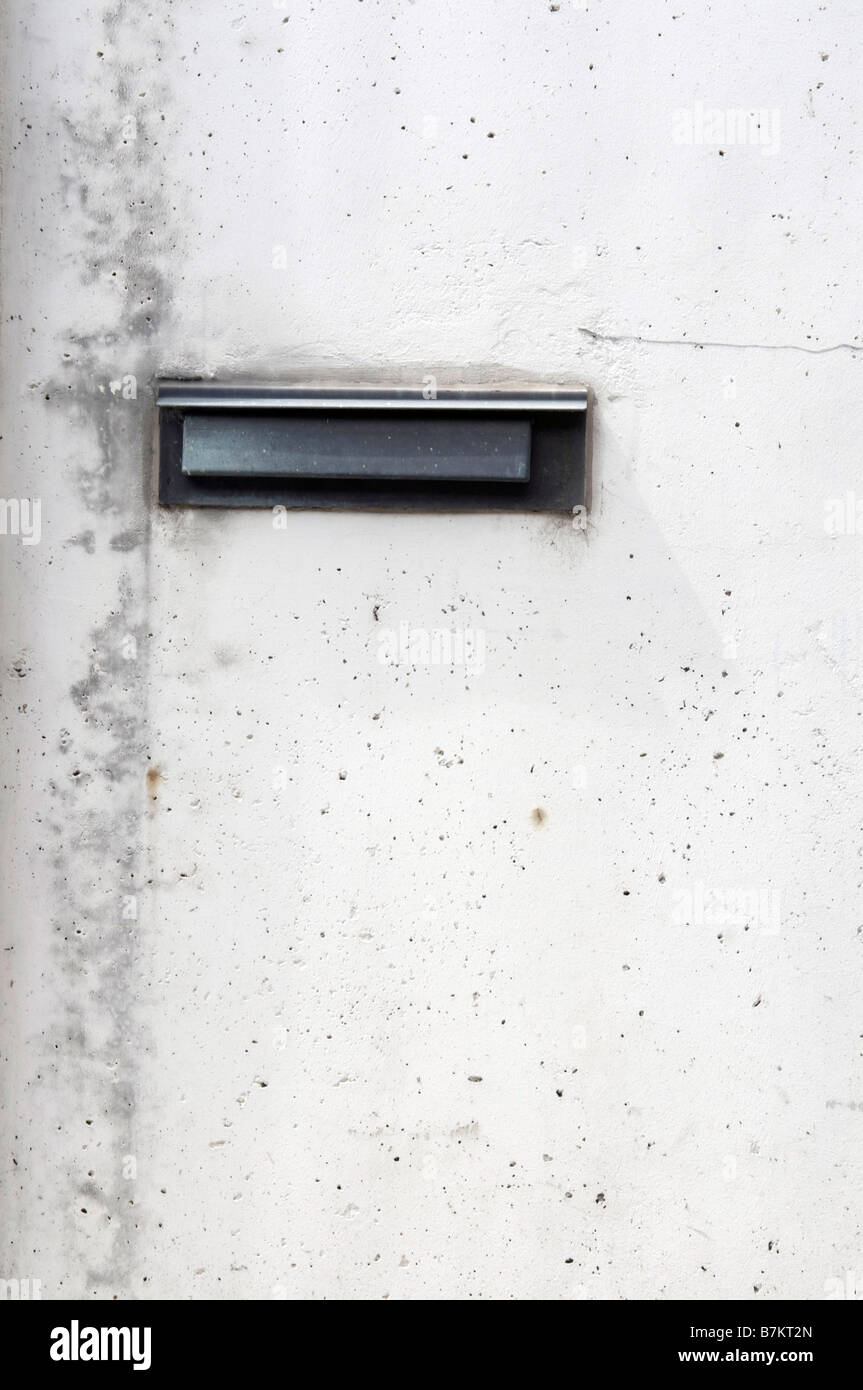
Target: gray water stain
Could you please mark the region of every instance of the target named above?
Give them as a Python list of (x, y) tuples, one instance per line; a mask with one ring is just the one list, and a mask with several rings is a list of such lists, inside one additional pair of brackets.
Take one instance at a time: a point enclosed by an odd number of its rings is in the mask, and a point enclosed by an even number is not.
[(80, 546), (86, 556), (115, 554), (103, 575), (114, 573), (115, 593), (102, 614), (94, 615), (86, 653), (72, 681), (50, 794), (57, 910), (53, 925), (62, 1014), (49, 1041), (57, 1108), (77, 1142), (68, 1151), (66, 1243), (74, 1261), (75, 1296), (140, 1297), (137, 1250), (143, 1221), (128, 1161), (135, 1156), (141, 1056), (148, 1037), (141, 1010), (146, 913), (141, 909), (148, 871), (147, 829), (148, 699), (151, 508), (152, 382), (159, 373), (158, 333), (172, 302), (168, 267), (176, 249), (166, 182), (166, 129), (160, 113), (170, 108), (170, 92), (162, 64), (168, 25), (124, 2), (106, 7), (99, 53), (101, 82), (93, 102), (57, 112), (60, 134), (55, 178), (66, 210), (65, 237), (74, 250), (77, 278), (107, 305), (98, 333), (60, 324), (59, 369), (44, 391), (46, 409), (61, 413), (77, 450), (75, 480), (81, 512), (67, 544)]

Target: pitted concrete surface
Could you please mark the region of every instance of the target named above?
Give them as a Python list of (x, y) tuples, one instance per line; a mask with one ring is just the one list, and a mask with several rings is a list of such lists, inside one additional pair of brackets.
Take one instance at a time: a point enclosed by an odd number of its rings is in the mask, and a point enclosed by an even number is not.
[[(860, 956), (861, 436), (856, 19), (854, 7), (635, 4), (620, 0), (267, 3), (112, 5), (7, 0), (4, 24), (2, 706), (2, 1280), (39, 1280), (42, 1298), (821, 1298), (848, 1295), (863, 1264), (860, 1223)], [(481, 385), (530, 381), (589, 386), (595, 395), (593, 504), (586, 532), (551, 517), (161, 511), (154, 502), (154, 385), (160, 375)]]

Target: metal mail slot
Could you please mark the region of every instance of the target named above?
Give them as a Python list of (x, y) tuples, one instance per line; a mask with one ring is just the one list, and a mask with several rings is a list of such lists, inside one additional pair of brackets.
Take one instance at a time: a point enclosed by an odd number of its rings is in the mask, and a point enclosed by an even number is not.
[(157, 395), (159, 423), (158, 465), (159, 501), (166, 506), (248, 507), (460, 512), (507, 511), (583, 514), (589, 503), (589, 464), (588, 391), (581, 389), (539, 387), (520, 390), (438, 389), (429, 400), (419, 388), (311, 387), (269, 383), (172, 382), (160, 382)]
[(529, 478), (531, 427), (528, 421), (475, 421), (424, 416), (374, 418), (316, 413), (305, 417), (281, 414), (229, 415), (190, 413), (183, 421), (182, 471), (189, 476), (357, 479), (407, 479), (524, 482)]

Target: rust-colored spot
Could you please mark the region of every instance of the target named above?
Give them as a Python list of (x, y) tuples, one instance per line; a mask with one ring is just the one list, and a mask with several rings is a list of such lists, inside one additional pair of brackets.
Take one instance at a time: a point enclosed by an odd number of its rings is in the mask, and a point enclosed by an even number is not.
[(161, 773), (158, 767), (148, 767), (146, 774), (146, 782), (148, 795), (151, 800), (155, 800), (161, 778)]
[(531, 817), (536, 826), (541, 826), (547, 821), (547, 813), (542, 807), (537, 807), (532, 810)]

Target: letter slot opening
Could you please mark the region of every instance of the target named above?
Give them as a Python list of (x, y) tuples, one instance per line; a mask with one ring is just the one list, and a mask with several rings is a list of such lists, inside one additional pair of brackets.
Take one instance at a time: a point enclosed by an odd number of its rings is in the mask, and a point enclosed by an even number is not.
[(378, 511), (473, 512), (506, 511), (580, 515), (589, 504), (589, 394), (584, 388), (439, 389), (429, 398), (418, 387), (302, 386), (269, 382), (161, 381), (158, 386), (158, 497), (163, 506), (244, 507)]

